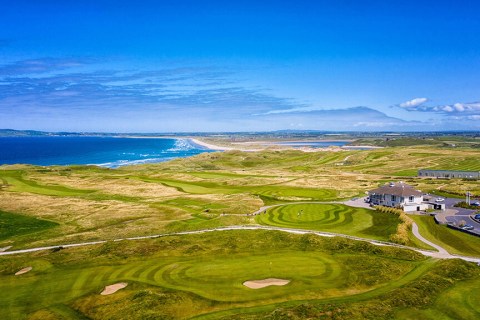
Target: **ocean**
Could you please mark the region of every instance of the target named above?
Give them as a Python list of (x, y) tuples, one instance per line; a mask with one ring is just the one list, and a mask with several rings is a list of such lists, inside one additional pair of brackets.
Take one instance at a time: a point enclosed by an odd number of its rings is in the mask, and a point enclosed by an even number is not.
[(200, 146), (196, 145), (188, 139), (152, 138), (129, 138), (111, 137), (47, 136), (31, 136), (27, 137), (0, 137), (0, 164), (29, 164), (46, 166), (51, 165), (94, 165), (113, 168), (128, 165), (162, 162), (181, 157), (186, 157), (212, 151)]

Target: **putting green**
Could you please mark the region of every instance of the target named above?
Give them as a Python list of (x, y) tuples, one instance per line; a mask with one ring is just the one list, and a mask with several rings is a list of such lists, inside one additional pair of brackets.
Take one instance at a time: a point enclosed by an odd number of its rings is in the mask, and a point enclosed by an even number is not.
[(296, 204), (274, 207), (268, 210), (266, 214), (261, 214), (256, 217), (256, 221), (263, 225), (268, 225), (292, 228), (297, 228), (313, 230), (325, 231), (381, 240), (389, 240), (389, 236), (395, 233), (399, 220), (395, 215), (388, 214), (361, 208), (355, 208), (340, 204), (310, 204)]

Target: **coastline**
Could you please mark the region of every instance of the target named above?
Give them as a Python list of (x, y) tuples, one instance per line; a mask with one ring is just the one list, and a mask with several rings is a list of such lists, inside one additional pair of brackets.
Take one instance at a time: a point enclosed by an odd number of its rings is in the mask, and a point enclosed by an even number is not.
[[(188, 140), (193, 144), (196, 145), (212, 150), (221, 151), (235, 150), (234, 148), (228, 147), (224, 147), (208, 143), (199, 140), (195, 138), (185, 138)], [(174, 139), (182, 139), (178, 137), (177, 137)]]
[[(191, 138), (187, 138), (191, 144), (216, 151), (228, 151), (235, 150), (247, 152), (253, 152), (267, 150), (299, 150), (305, 152), (313, 152), (358, 150), (369, 150), (380, 149), (384, 147), (363, 145), (355, 146), (349, 146), (345, 145), (341, 146), (333, 146), (313, 147), (308, 145), (296, 147), (291, 145), (281, 144), (271, 141), (238, 142), (231, 142), (232, 147), (221, 146), (190, 137)], [(313, 141), (314, 142), (335, 142), (340, 140), (321, 140), (323, 141)], [(307, 143), (312, 141), (298, 141)], [(257, 148), (248, 148), (256, 145)], [(173, 139), (181, 139), (183, 138), (177, 137)], [(341, 140), (343, 142), (348, 142), (345, 140)], [(257, 147), (261, 145), (261, 149)]]

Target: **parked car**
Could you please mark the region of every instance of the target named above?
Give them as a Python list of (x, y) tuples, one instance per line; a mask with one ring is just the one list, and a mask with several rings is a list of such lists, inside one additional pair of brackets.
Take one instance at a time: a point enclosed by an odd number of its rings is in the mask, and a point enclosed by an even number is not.
[(479, 220), (480, 220), (480, 214), (476, 214), (474, 217), (474, 219)]
[(478, 202), (471, 203), (472, 206), (480, 206), (480, 202), (476, 201)]
[(435, 202), (442, 202), (446, 200), (443, 198), (437, 198), (436, 197)]
[(466, 225), (461, 228), (464, 230), (474, 230), (474, 227), (471, 225)]

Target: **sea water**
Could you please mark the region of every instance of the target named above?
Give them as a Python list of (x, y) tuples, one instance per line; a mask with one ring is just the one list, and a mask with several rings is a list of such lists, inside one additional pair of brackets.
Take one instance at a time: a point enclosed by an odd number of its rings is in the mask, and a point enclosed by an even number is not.
[(210, 151), (193, 143), (188, 139), (152, 138), (93, 137), (79, 136), (31, 136), (27, 137), (0, 137), (0, 164), (13, 164), (54, 165), (95, 165), (114, 168), (121, 166), (128, 165), (161, 162), (181, 157), (186, 157)]

